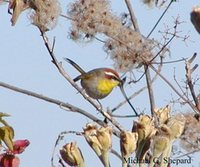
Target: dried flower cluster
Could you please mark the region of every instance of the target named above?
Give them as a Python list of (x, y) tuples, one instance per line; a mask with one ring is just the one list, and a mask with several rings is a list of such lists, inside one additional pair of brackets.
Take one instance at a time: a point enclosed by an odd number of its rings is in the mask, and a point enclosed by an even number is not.
[(69, 17), (71, 17), (72, 21), (72, 26), (70, 35), (72, 39), (76, 40), (82, 37), (86, 38), (91, 38), (98, 33), (106, 35), (108, 38), (105, 43), (104, 48), (107, 53), (111, 56), (111, 59), (113, 59), (115, 68), (121, 71), (129, 71), (141, 64), (143, 64), (147, 62), (151, 59), (153, 55), (151, 51), (155, 48), (155, 43), (142, 37), (139, 33), (134, 31), (129, 27), (123, 25), (119, 17), (116, 16), (111, 12), (109, 2), (108, 0), (78, 0), (70, 5), (68, 13)]
[(193, 151), (200, 148), (200, 124), (199, 120), (198, 120), (194, 117), (192, 113), (187, 113), (186, 115), (185, 113), (186, 122), (185, 129), (183, 134), (180, 139), (181, 139), (181, 146), (187, 151)]
[(30, 16), (31, 21), (32, 19), (32, 23), (42, 30), (43, 32), (46, 31), (53, 29), (56, 25), (58, 20), (59, 15), (61, 11), (61, 9), (58, 0), (31, 0), (30, 3), (30, 5), (33, 10), (32, 14)]
[(37, 26), (40, 30), (44, 32), (52, 29), (56, 26), (61, 10), (58, 0), (25, 0), (27, 1), (21, 0), (9, 0), (8, 12), (12, 15), (11, 21), (13, 26), (16, 24), (18, 18), (23, 11), (28, 9), (32, 9), (32, 11), (30, 15), (30, 19), (33, 24)]
[(170, 157), (171, 153), (172, 147), (173, 142), (181, 136), (184, 130), (185, 124), (186, 121), (184, 116), (180, 114), (170, 117), (169, 113), (171, 112), (169, 106), (164, 107), (166, 108), (162, 108), (158, 110), (157, 111), (157, 116), (161, 118), (158, 119), (161, 120), (159, 126), (158, 126), (156, 135), (151, 139), (153, 139), (152, 146), (152, 156), (150, 164), (150, 167), (153, 167), (154, 163), (155, 165), (154, 159), (160, 157), (160, 166), (165, 167), (169, 166), (168, 165), (164, 160), (164, 158), (169, 157)]
[[(180, 114), (173, 116), (170, 115), (172, 109), (168, 106), (155, 110), (155, 112), (157, 119), (157, 126), (155, 119), (147, 115), (140, 115), (137, 122), (136, 120), (133, 125), (132, 131), (121, 131), (120, 136), (120, 147), (122, 159), (122, 166), (127, 166), (128, 157), (129, 158), (134, 152), (138, 163), (142, 162), (144, 163), (148, 155), (147, 153), (152, 153), (152, 156), (147, 158), (150, 160), (150, 167), (153, 167), (157, 162), (154, 161), (155, 158), (160, 160), (159, 164), (163, 167), (167, 167), (168, 164), (165, 162), (163, 157), (167, 157), (170, 158), (172, 146), (173, 142), (181, 136), (184, 130), (186, 119), (185, 121), (185, 116)], [(89, 123), (83, 128), (83, 134), (86, 140), (89, 145), (94, 151), (101, 161), (105, 167), (110, 167), (109, 155), (112, 144), (112, 127), (108, 126), (98, 128), (97, 124)], [(72, 151), (72, 145), (68, 144), (64, 146), (60, 152), (62, 157), (62, 158), (66, 163), (70, 164), (70, 162), (78, 162), (73, 159), (84, 159), (80, 158), (79, 154), (75, 156)], [(83, 160), (79, 161), (83, 163)], [(73, 163), (74, 166), (77, 163)]]
[(112, 128), (108, 126), (109, 127), (102, 127), (98, 129), (98, 128), (96, 125), (92, 124), (87, 124), (85, 128), (83, 128), (84, 132), (84, 135), (86, 140), (90, 146), (95, 152), (101, 161), (104, 165), (106, 167), (110, 167), (109, 158), (109, 151), (112, 145)]
[(197, 7), (194, 7), (190, 15), (190, 17), (191, 21), (195, 28), (198, 33), (200, 33), (200, 6), (195, 6)]
[(155, 0), (141, 0), (143, 3), (149, 5), (147, 6), (152, 6), (153, 5)]
[(141, 0), (142, 2), (150, 7), (154, 6), (154, 5), (158, 7), (160, 7), (164, 5), (167, 1), (168, 0)]
[(157, 129), (155, 127), (154, 119), (147, 115), (141, 115), (138, 120), (138, 121), (134, 123), (132, 130), (134, 132), (138, 133), (138, 137), (136, 153), (136, 158), (140, 161), (144, 161), (145, 158), (148, 150), (150, 149), (151, 141), (152, 137), (154, 136), (157, 131)]
[(11, 21), (13, 27), (16, 23), (18, 18), (22, 12), (30, 7), (29, 5), (29, 1), (17, 0), (9, 0), (8, 10), (8, 14), (9, 12), (12, 16)]

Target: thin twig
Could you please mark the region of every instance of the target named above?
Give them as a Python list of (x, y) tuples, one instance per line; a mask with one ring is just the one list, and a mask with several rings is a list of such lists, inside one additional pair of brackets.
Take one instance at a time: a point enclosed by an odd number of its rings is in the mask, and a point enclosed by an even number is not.
[(66, 167), (62, 160), (63, 159), (59, 159), (59, 163), (62, 167)]
[(150, 32), (147, 36), (148, 39), (153, 32), (163, 17), (171, 5), (173, 1), (174, 3), (174, 0), (171, 0), (171, 2), (169, 4), (160, 17)]
[(146, 81), (148, 89), (149, 97), (150, 102), (151, 114), (153, 117), (156, 116), (154, 111), (155, 109), (155, 100), (153, 91), (151, 79), (150, 72), (148, 66), (144, 65), (146, 66), (144, 67), (146, 71), (145, 76), (146, 74)]
[(163, 50), (170, 44), (168, 43), (172, 43), (171, 42), (174, 38), (176, 35), (174, 34), (168, 41), (164, 46), (163, 44), (163, 46), (160, 50), (149, 62), (151, 62), (158, 57)]
[[(161, 63), (163, 64), (170, 64), (175, 63), (182, 62), (187, 60), (187, 58), (183, 58), (179, 59), (170, 61), (165, 61)], [(160, 64), (160, 62), (151, 62), (151, 64)]]
[(112, 149), (111, 148), (110, 152), (121, 160), (122, 160), (122, 157), (121, 156), (116, 150)]
[(129, 12), (133, 26), (135, 30), (136, 31), (140, 33), (139, 27), (138, 24), (137, 19), (132, 8), (132, 6), (130, 0), (125, 0), (125, 2)]
[(176, 157), (176, 159), (179, 159), (185, 156), (188, 156), (195, 153), (200, 151), (200, 148), (198, 148), (194, 150), (185, 154), (181, 155)]
[(73, 21), (77, 21), (76, 20), (66, 15), (62, 14), (59, 15), (62, 17)]
[(194, 89), (194, 85), (192, 81), (192, 74), (196, 69), (198, 67), (197, 63), (192, 69), (191, 67), (191, 63), (193, 62), (197, 55), (197, 53), (194, 53), (194, 54), (191, 59), (190, 59), (187, 61), (186, 62), (185, 68), (186, 72), (186, 77), (187, 81), (186, 79), (188, 85), (193, 99), (195, 103), (196, 107), (200, 113), (200, 103), (197, 97)]
[[(128, 98), (130, 100), (137, 96), (139, 94), (147, 88), (145, 85), (144, 87), (143, 87), (133, 94)], [(128, 102), (125, 100), (121, 102), (115, 107), (111, 110), (113, 112), (118, 109), (122, 106)]]
[(175, 82), (179, 88), (183, 95), (181, 96), (185, 96), (185, 99), (186, 97), (189, 102), (189, 98), (187, 96), (185, 91), (184, 93), (184, 91), (179, 83), (176, 78), (175, 71), (174, 69), (174, 73), (173, 77)]
[(132, 118), (136, 116), (134, 115), (120, 115), (114, 114), (110, 114), (112, 117), (117, 118)]
[(183, 100), (184, 100), (185, 104), (186, 103), (198, 114), (196, 106), (185, 98), (186, 97), (183, 97), (179, 91), (171, 84), (169, 80), (165, 79), (167, 78), (165, 77), (160, 73), (158, 72), (156, 68), (152, 65), (149, 65), (153, 71), (157, 73), (160, 77), (160, 78), (164, 80), (171, 89)]

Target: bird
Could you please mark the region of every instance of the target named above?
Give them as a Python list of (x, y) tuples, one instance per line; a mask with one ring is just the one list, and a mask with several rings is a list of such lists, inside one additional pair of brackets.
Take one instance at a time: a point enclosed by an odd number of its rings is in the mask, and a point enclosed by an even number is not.
[(138, 113), (130, 102), (124, 90), (123, 85), (125, 81), (123, 80), (125, 79), (121, 79), (118, 73), (114, 70), (110, 68), (98, 68), (91, 70), (87, 72), (80, 67), (80, 66), (70, 59), (68, 58), (64, 58), (65, 62), (66, 61), (73, 66), (76, 70), (80, 72), (80, 75), (79, 75), (73, 79), (75, 83), (76, 82), (80, 80), (81, 84), (81, 85), (86, 92), (88, 96), (89, 96), (92, 98), (97, 100), (102, 99), (109, 95), (115, 87), (119, 86), (120, 89), (123, 95), (133, 110), (135, 114), (135, 116), (138, 116)]

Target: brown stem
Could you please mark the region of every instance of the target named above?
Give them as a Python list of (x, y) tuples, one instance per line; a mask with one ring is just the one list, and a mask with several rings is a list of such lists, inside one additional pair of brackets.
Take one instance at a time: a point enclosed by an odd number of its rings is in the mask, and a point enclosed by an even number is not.
[(171, 1), (167, 7), (158, 20), (148, 35), (147, 38), (151, 37), (150, 36), (153, 32), (163, 17), (171, 5), (173, 1), (174, 3), (174, 0), (171, 0)]
[(129, 13), (130, 14), (132, 23), (135, 30), (136, 31), (140, 33), (139, 27), (138, 24), (137, 19), (134, 13), (130, 0), (125, 0), (126, 5), (128, 9)]
[(151, 78), (149, 69), (147, 65), (145, 65), (145, 68), (144, 66), (146, 72), (145, 75), (146, 75), (146, 79), (148, 90), (150, 103), (151, 113), (152, 116), (155, 116), (154, 112), (155, 108), (155, 101), (152, 85)]
[(200, 113), (200, 103), (197, 97), (194, 89), (194, 85), (192, 81), (192, 74), (194, 71), (198, 66), (197, 63), (191, 70), (191, 63), (193, 62), (197, 55), (195, 52), (194, 54), (191, 59), (190, 59), (187, 61), (186, 62), (185, 68), (186, 72), (186, 80), (188, 85), (193, 99), (195, 103), (196, 107)]

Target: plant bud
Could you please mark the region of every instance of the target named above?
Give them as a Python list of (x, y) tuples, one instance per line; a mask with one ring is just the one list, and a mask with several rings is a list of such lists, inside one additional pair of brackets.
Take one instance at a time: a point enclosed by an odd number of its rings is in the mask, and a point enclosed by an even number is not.
[(84, 163), (84, 159), (80, 150), (77, 146), (75, 142), (70, 142), (72, 143), (66, 143), (68, 144), (64, 145), (60, 151), (61, 156), (64, 161), (69, 165), (72, 166), (85, 167)]
[(185, 117), (183, 115), (179, 114), (180, 115), (177, 115), (168, 120), (167, 125), (170, 129), (171, 131), (171, 139), (173, 140), (180, 137), (184, 130), (185, 125), (186, 121)]
[(103, 152), (104, 151), (107, 151), (111, 148), (112, 144), (112, 128), (108, 126), (109, 127), (101, 127), (101, 128), (97, 130), (97, 138), (102, 147)]
[(111, 149), (112, 143), (112, 128), (108, 126), (106, 127), (102, 127), (99, 129), (97, 129), (97, 126), (93, 124), (87, 124), (85, 128), (83, 128), (85, 136), (86, 141), (88, 142), (90, 146), (95, 152), (101, 161), (104, 165), (105, 167), (109, 167), (110, 166), (109, 161), (109, 156), (108, 158), (110, 147)]
[(152, 118), (147, 115), (141, 115), (139, 118), (139, 120), (137, 124), (138, 140), (138, 142), (142, 141), (142, 140), (147, 138), (147, 137), (149, 138), (155, 134), (156, 130), (154, 126), (154, 122), (153, 118)]
[(98, 140), (96, 135), (97, 133), (97, 126), (93, 124), (87, 124), (85, 128), (83, 128), (85, 136), (84, 134), (84, 136), (89, 145), (90, 145), (97, 155), (100, 156), (101, 154), (102, 147)]
[(158, 119), (160, 125), (165, 123), (169, 118), (170, 116), (171, 108), (167, 105), (168, 106), (159, 109), (155, 109), (155, 113)]
[(135, 151), (137, 146), (138, 134), (134, 132), (123, 132), (125, 131), (121, 132), (120, 137), (120, 144), (122, 156), (127, 158), (128, 157)]
[[(171, 144), (171, 143), (168, 136), (162, 135), (158, 134), (160, 135), (157, 135), (154, 137), (152, 149), (152, 156), (151, 158), (149, 167), (153, 167), (156, 162), (155, 163), (155, 159), (158, 159), (162, 154), (168, 150), (170, 150)], [(163, 161), (162, 159), (161, 161)]]

